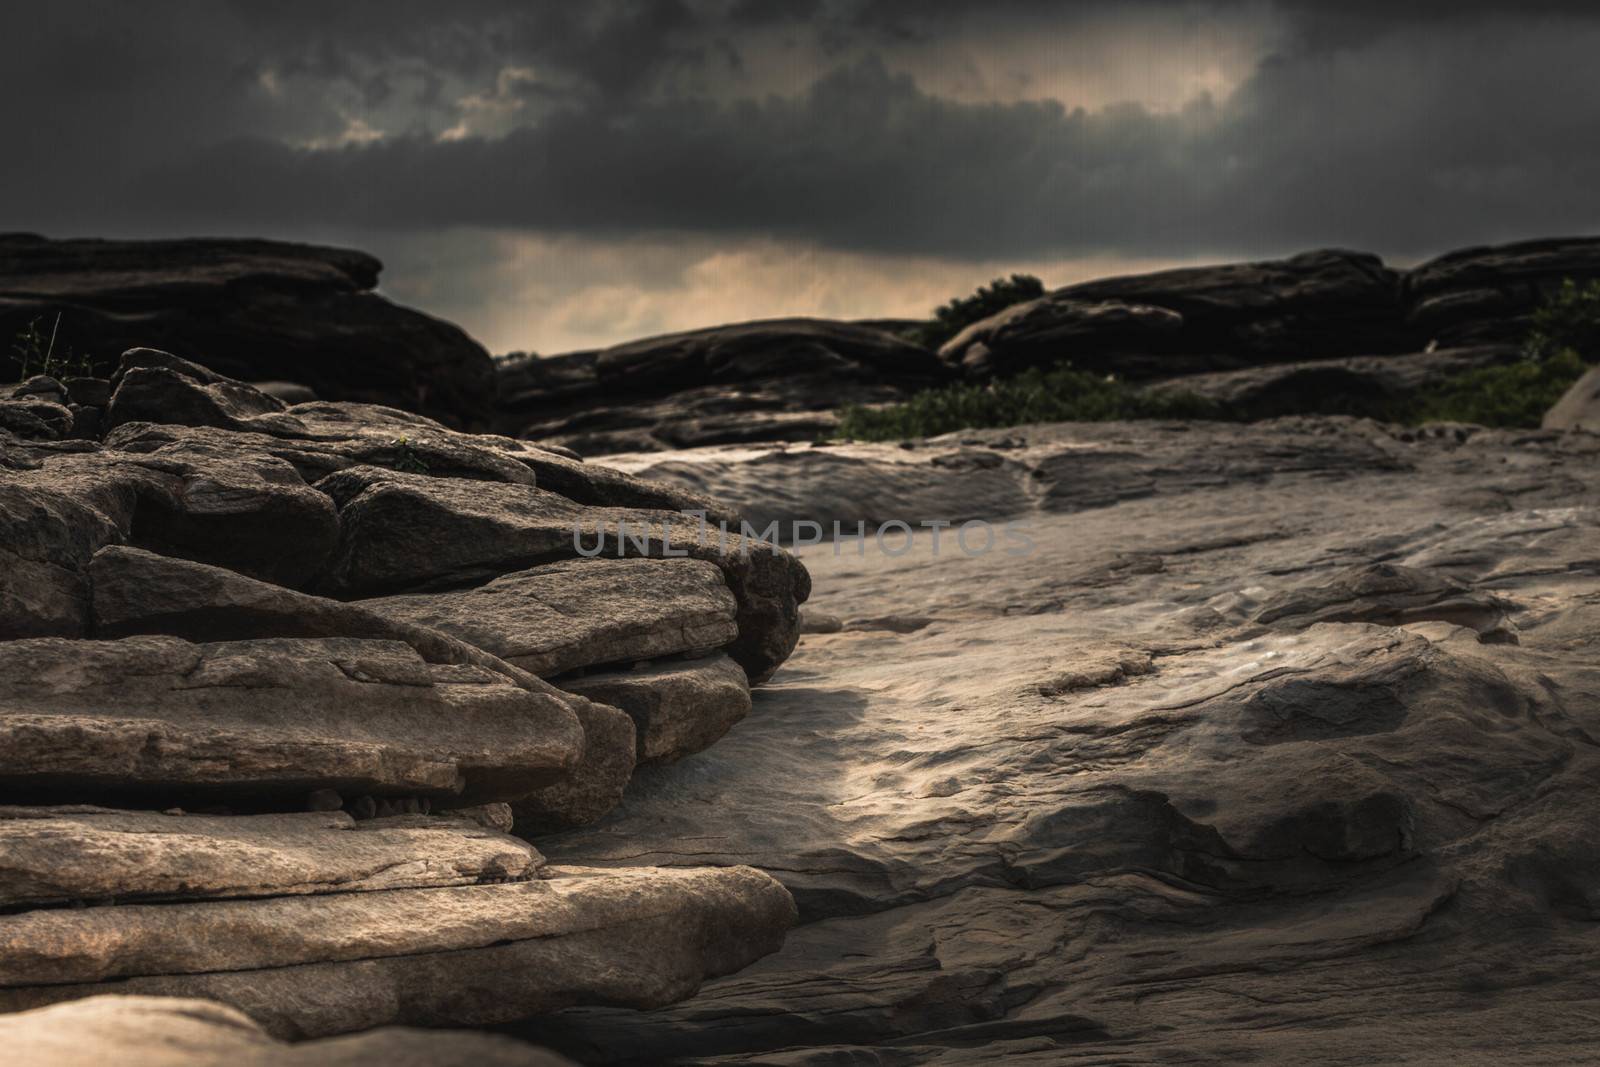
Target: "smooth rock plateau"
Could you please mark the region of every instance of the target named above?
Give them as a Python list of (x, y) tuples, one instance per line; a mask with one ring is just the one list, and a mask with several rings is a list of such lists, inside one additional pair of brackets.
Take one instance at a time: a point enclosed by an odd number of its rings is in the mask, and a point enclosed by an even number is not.
[(553, 863), (752, 864), (772, 871), (795, 895), (803, 922), (779, 952), (678, 1006), (641, 1013), (579, 1008), (509, 1028), (588, 1064), (1038, 1064), (1591, 1062), (1600, 1040), (1592, 993), (1600, 973), (1600, 604), (1600, 436), (1549, 431), (1411, 430), (1345, 417), (1292, 417), (1249, 425), (1154, 423), (1018, 427), (894, 446), (715, 448), (615, 458), (622, 467), (720, 495), (765, 518), (1021, 517), (1027, 541), (966, 554), (946, 528), (936, 555), (928, 529), (901, 555), (901, 533), (798, 548), (816, 584), (806, 612), (839, 625), (806, 629), (798, 650), (728, 737), (702, 754), (640, 771), (620, 809), (602, 824), (539, 841)]

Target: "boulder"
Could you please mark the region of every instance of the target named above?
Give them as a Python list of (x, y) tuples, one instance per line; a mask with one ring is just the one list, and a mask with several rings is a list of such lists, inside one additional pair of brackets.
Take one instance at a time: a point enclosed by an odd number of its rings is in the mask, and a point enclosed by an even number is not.
[(628, 670), (591, 673), (560, 681), (562, 688), (597, 702), (623, 709), (631, 718), (637, 730), (637, 752), (640, 765), (671, 762), (709, 747), (749, 713), (752, 703), (745, 673), (725, 654), (702, 659), (678, 660), (641, 666)]
[(121, 351), (141, 346), (159, 348), (233, 378), (286, 380), (305, 385), (324, 398), (390, 404), (470, 427), (484, 421), (495, 400), (494, 368), (486, 352), (457, 327), (387, 301), (374, 292), (381, 266), (375, 258), (356, 251), (267, 241), (213, 239), (164, 241), (49, 240), (29, 234), (0, 236), (0, 334), (9, 337), (45, 316), (61, 315), (57, 348), (101, 369), (108, 369)]
[(359, 1035), (291, 1044), (275, 1040), (243, 1012), (217, 1003), (191, 998), (105, 995), (0, 1017), (0, 1042), (19, 1063), (69, 1067), (100, 1067), (111, 1062), (121, 1067), (366, 1067), (379, 1063), (397, 1067), (454, 1067), (467, 1062), (479, 1067), (573, 1067), (569, 1060), (507, 1037), (388, 1027)]
[(1589, 369), (1561, 398), (1543, 417), (1542, 426), (1546, 429), (1569, 430), (1580, 430), (1600, 434), (1600, 365)]
[(107, 993), (201, 997), (234, 1006), (278, 1037), (302, 1039), (403, 1022), (424, 1026), (487, 1025), (546, 1013), (580, 1001), (652, 1008), (690, 995), (706, 977), (732, 972), (777, 949), (795, 918), (793, 899), (775, 880), (748, 867), (679, 870), (548, 868), (544, 879), (511, 884), (296, 897), (38, 911), (0, 918), (0, 938), (7, 946), (0, 969), (0, 1011), (15, 1011)]
[(1600, 237), (1542, 239), (1458, 250), (1423, 263), (1406, 273), (1404, 286), (1409, 308), (1408, 321), (1416, 336), (1445, 347), (1498, 342), (1519, 343), (1526, 339), (1532, 311), (1559, 290), (1566, 278), (1581, 282), (1600, 278)]
[(0, 643), (0, 775), (11, 795), (132, 796), (166, 800), (192, 795), (250, 801), (301, 799), (313, 788), (343, 793), (458, 798), (462, 804), (515, 797), (565, 774), (581, 755), (583, 742), (573, 703), (547, 687), (525, 688), (506, 675), (480, 666), (428, 663), (409, 645), (390, 640), (285, 638), (195, 644), (173, 637), (132, 637), (114, 641), (38, 639)]
[(452, 635), (535, 674), (548, 678), (591, 665), (624, 663), (679, 653), (701, 654), (723, 647), (738, 638), (737, 605), (717, 565), (696, 559), (572, 559), (505, 575), (475, 588), (426, 594), (409, 594), (357, 602), (361, 608), (379, 616)]

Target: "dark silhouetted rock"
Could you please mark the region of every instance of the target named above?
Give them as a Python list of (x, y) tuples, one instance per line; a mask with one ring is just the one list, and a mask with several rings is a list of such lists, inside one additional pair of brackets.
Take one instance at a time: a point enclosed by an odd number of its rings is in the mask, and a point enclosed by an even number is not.
[(160, 241), (49, 240), (31, 235), (0, 236), (0, 335), (10, 337), (36, 319), (61, 313), (58, 345), (106, 372), (124, 350), (143, 346), (163, 349), (239, 380), (271, 379), (303, 384), (323, 398), (384, 403), (470, 426), (487, 420), (495, 395), (494, 368), (485, 351), (455, 326), (394, 304), (373, 292), (381, 266), (375, 258), (356, 251), (266, 241), (217, 239)]
[(1420, 338), (1444, 345), (1462, 345), (1501, 342), (1519, 343), (1527, 337), (1530, 313), (1558, 290), (1565, 279), (1582, 282), (1600, 277), (1600, 237), (1544, 239), (1458, 250), (1424, 263), (1407, 272), (1405, 279), (1410, 324)]
[(1369, 356), (1290, 363), (1180, 377), (1151, 387), (1152, 392), (1192, 395), (1214, 403), (1220, 415), (1233, 418), (1260, 419), (1299, 414), (1345, 414), (1397, 420), (1407, 418), (1409, 405), (1427, 391), (1452, 377), (1473, 370), (1512, 363), (1522, 357), (1515, 346), (1489, 345), (1392, 356)]
[[(7, 944), (0, 981), (0, 1011), (15, 1011), (109, 992), (201, 997), (237, 1007), (280, 1038), (314, 1037), (404, 1022), (428, 1026), (483, 1025), (520, 1019), (583, 1002), (653, 1008), (691, 995), (705, 978), (733, 972), (780, 947), (795, 917), (793, 899), (774, 879), (750, 868), (693, 870), (546, 868), (547, 878), (512, 884), (297, 897), (37, 911), (15, 916), (1, 934)], [(114, 981), (80, 981), (76, 978), (128, 976)], [(49, 952), (27, 953), (28, 946), (49, 946)]]
[(1405, 338), (1399, 276), (1374, 255), (1341, 250), (1318, 250), (1279, 260), (1177, 269), (1150, 274), (1102, 279), (1069, 286), (973, 325), (941, 349), (942, 359), (979, 375), (1068, 361), (1083, 369), (1112, 372), (1131, 378), (1148, 378), (1314, 358), (1404, 351), (1416, 347)]
[(830, 410), (843, 404), (889, 401), (951, 377), (934, 354), (891, 333), (857, 324), (814, 319), (780, 319), (744, 323), (643, 339), (602, 350), (542, 358), (517, 355), (500, 361), (501, 389), (500, 428), (532, 439), (558, 441), (585, 453), (643, 450), (751, 440), (813, 439), (834, 426)]

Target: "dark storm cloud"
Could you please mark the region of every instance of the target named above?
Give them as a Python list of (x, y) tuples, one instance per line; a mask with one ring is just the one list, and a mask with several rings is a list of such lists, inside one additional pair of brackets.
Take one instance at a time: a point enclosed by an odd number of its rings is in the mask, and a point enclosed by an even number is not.
[[(1594, 228), (1600, 163), (1600, 96), (1591, 58), (1600, 43), (1600, 21), (1580, 4), (1213, 4), (1162, 2), (1104, 5), (813, 0), (809, 2), (403, 3), (65, 4), (4, 16), (17, 60), (0, 68), (0, 91), (25, 103), (4, 115), (0, 225), (51, 230), (414, 230), (466, 225), (609, 237), (649, 231), (775, 236), (845, 249), (967, 257), (1113, 250), (1137, 254), (1270, 250), (1333, 242), (1406, 252), (1541, 232)], [(959, 100), (919, 83), (884, 58), (897, 46), (955, 47), (980, 23), (989, 48), (1005, 48), (1005, 31), (1070, 40), (1084, 18), (1197, 18), (1244, 9), (1280, 30), (1273, 49), (1231, 93), (1161, 110), (1135, 103), (1079, 110), (1072, 101)], [(797, 95), (771, 93), (749, 42), (771, 32), (810, 39), (822, 63)]]

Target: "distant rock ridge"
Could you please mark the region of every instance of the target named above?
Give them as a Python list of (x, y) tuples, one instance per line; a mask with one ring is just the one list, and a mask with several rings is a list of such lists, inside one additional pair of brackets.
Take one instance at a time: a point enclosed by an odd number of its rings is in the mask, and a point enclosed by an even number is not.
[[(374, 292), (382, 266), (374, 256), (352, 250), (252, 239), (110, 240), (53, 240), (30, 234), (0, 234), (0, 334), (7, 342), (35, 322), (44, 333), (56, 333), (56, 356), (90, 360), (101, 375), (115, 367), (121, 351), (136, 347), (160, 348), (236, 379), (308, 386), (321, 399), (362, 401), (402, 408), (469, 428), (486, 423), (496, 397), (493, 365), (482, 347), (456, 326), (394, 303)], [(0, 359), (14, 360), (9, 343)]]
[(1280, 366), (1519, 343), (1528, 331), (1530, 313), (1566, 279), (1600, 279), (1600, 237), (1569, 237), (1459, 250), (1402, 271), (1369, 253), (1325, 248), (1275, 260), (1183, 268), (1075, 283), (972, 324), (932, 354), (903, 338), (914, 323), (882, 319), (852, 323), (790, 318), (737, 324), (643, 339), (602, 349), (541, 358), (519, 354), (497, 360), (502, 394), (495, 425), (504, 433), (562, 444), (593, 454), (766, 441), (806, 441), (831, 432), (839, 406), (896, 401), (932, 384), (959, 378), (979, 382), (1061, 363), (1137, 381), (1156, 381)]

